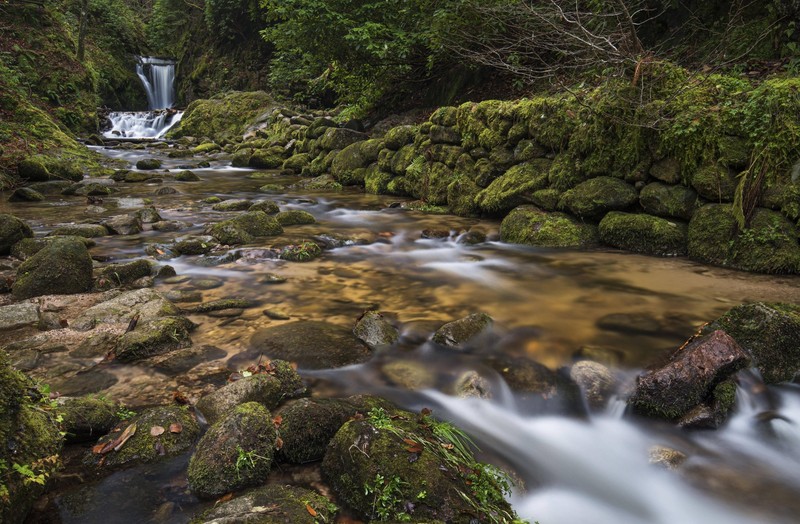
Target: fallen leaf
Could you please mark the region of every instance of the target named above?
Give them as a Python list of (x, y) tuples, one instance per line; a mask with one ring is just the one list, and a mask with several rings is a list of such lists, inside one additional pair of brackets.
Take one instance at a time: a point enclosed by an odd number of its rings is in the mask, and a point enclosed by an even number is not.
[(452, 450), (454, 447), (455, 446), (451, 443), (441, 443), (440, 445), (444, 448), (448, 450)]
[(277, 427), (279, 427), (282, 423), (282, 416), (280, 415), (276, 415), (272, 420), (273, 424)]
[(294, 371), (297, 371), (298, 367), (298, 364), (296, 362), (292, 362), (291, 361), (290, 366)]
[(227, 502), (233, 499), (235, 493), (231, 492), (224, 495), (215, 501), (215, 505)]
[(157, 437), (161, 435), (165, 432), (165, 428), (161, 426), (155, 425), (157, 426), (152, 426), (150, 430), (150, 435), (154, 437)]
[(116, 441), (115, 440), (116, 444), (113, 449), (118, 452), (126, 442), (136, 433), (137, 427), (136, 423), (131, 423), (133, 424), (129, 425)]
[(278, 450), (282, 449), (284, 443), (282, 439), (279, 437), (277, 437), (275, 445), (277, 450)]
[(92, 452), (96, 454), (102, 454), (102, 450), (103, 450), (107, 443), (103, 443), (101, 442), (92, 447)]
[(171, 423), (169, 427), (169, 431), (176, 434), (182, 432), (182, 425), (179, 423)]
[(312, 517), (316, 517), (317, 516), (317, 512), (311, 505), (307, 504), (306, 505), (306, 509), (308, 512)]

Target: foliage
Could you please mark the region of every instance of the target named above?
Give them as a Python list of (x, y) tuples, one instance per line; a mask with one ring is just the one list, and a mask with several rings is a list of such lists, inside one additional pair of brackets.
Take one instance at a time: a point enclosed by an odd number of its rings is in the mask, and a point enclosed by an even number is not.
[(238, 39), (243, 40), (251, 36), (255, 36), (263, 23), (263, 19), (258, 0), (205, 0), (205, 20), (209, 30), (217, 34), (222, 39), (231, 41)]

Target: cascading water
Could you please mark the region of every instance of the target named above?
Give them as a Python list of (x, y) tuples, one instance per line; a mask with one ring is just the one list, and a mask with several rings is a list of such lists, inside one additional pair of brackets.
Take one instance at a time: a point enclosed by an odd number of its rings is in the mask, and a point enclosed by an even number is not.
[(130, 112), (115, 112), (109, 113), (108, 117), (111, 127), (103, 133), (106, 138), (133, 138), (137, 139), (160, 138), (173, 126), (179, 122), (183, 113), (171, 109), (174, 104), (175, 96), (174, 84), (175, 72), (175, 61), (166, 59), (150, 57), (138, 57), (136, 71), (146, 91), (150, 111)]

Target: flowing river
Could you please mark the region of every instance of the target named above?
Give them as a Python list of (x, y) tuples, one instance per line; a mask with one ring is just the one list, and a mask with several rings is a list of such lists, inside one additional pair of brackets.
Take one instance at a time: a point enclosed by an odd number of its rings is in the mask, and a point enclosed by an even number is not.
[[(794, 383), (765, 389), (753, 376), (742, 373), (734, 417), (718, 431), (680, 431), (664, 424), (624, 417), (624, 392), (604, 410), (551, 409), (511, 393), (498, 374), (480, 363), (487, 354), (531, 358), (555, 370), (574, 361), (577, 355), (602, 354), (612, 360), (621, 383), (630, 382), (642, 368), (664, 358), (702, 325), (742, 302), (762, 300), (800, 302), (800, 279), (749, 274), (701, 265), (684, 259), (661, 259), (609, 251), (561, 251), (509, 245), (498, 241), (499, 222), (423, 213), (403, 208), (395, 197), (366, 195), (356, 190), (319, 194), (288, 187), (299, 179), (272, 172), (229, 168), (228, 160), (211, 158), (211, 167), (193, 170), (202, 181), (114, 185), (119, 191), (88, 207), (86, 197), (50, 197), (46, 202), (0, 204), (0, 210), (27, 220), (40, 236), (60, 225), (125, 213), (151, 202), (164, 219), (187, 223), (178, 233), (147, 230), (138, 235), (99, 237), (92, 254), (118, 263), (144, 257), (147, 245), (167, 245), (179, 236), (202, 233), (206, 224), (232, 216), (201, 202), (208, 197), (275, 200), (282, 209), (302, 209), (315, 216), (317, 224), (287, 227), (284, 235), (268, 240), (278, 245), (301, 239), (351, 239), (309, 263), (279, 261), (264, 242), (211, 256), (179, 257), (161, 262), (173, 266), (179, 277), (155, 283), (158, 292), (193, 294), (195, 300), (242, 297), (260, 304), (237, 317), (189, 316), (201, 326), (191, 335), (195, 345), (209, 344), (221, 350), (191, 373), (174, 376), (135, 365), (113, 365), (114, 382), (99, 391), (134, 408), (170, 402), (174, 391), (200, 391), (203, 379), (241, 369), (259, 356), (248, 353), (250, 337), (260, 329), (298, 320), (317, 320), (350, 327), (364, 310), (376, 307), (401, 327), (402, 340), (366, 363), (335, 370), (300, 370), (319, 397), (374, 392), (410, 409), (433, 407), (435, 415), (452, 420), (473, 435), (484, 459), (508, 467), (521, 482), (511, 500), (521, 517), (542, 523), (697, 523), (796, 522), (800, 509), (800, 390)], [(124, 472), (64, 492), (55, 500), (61, 522), (187, 522), (201, 504), (179, 487), (186, 457)], [(494, 335), (462, 352), (444, 352), (426, 342), (437, 326), (475, 312), (488, 313), (495, 321)], [(458, 399), (450, 395), (457, 376), (475, 370), (491, 384), (492, 399)], [(121, 162), (156, 156), (172, 171), (188, 161), (168, 158), (165, 148), (97, 150)], [(656, 444), (686, 453), (687, 461), (677, 472), (649, 463), (649, 451)], [(48, 380), (50, 370), (71, 366), (69, 354), (54, 352), (33, 374)], [(279, 479), (311, 484), (298, 470), (286, 469)], [(273, 183), (285, 189), (266, 195), (257, 188)], [(179, 508), (164, 516), (164, 504)], [(169, 185), (176, 193), (156, 194)]]

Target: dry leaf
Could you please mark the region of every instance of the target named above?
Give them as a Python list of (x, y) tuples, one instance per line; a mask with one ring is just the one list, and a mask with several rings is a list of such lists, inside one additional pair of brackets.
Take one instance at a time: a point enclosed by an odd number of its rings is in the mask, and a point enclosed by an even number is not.
[(157, 426), (152, 426), (150, 430), (150, 435), (154, 437), (157, 437), (161, 435), (165, 432), (165, 428), (161, 426), (155, 425)]
[(316, 517), (317, 516), (317, 512), (311, 505), (307, 504), (306, 505), (306, 509), (308, 512), (312, 517)]
[(175, 391), (173, 394), (173, 399), (177, 404), (184, 405), (188, 405), (189, 401), (184, 394), (179, 391)]
[(278, 427), (281, 425), (282, 421), (282, 416), (280, 415), (276, 415), (272, 420), (273, 424), (277, 427)]
[(235, 493), (231, 492), (224, 495), (215, 501), (215, 505), (227, 502), (233, 499)]
[(171, 423), (169, 427), (169, 431), (176, 434), (182, 432), (182, 425), (179, 423)]
[(277, 437), (275, 445), (277, 450), (283, 449), (282, 448), (284, 443), (282, 439), (283, 438)]
[(112, 442), (114, 451), (119, 451), (122, 447), (136, 432), (137, 427), (136, 423), (131, 423), (119, 437)]

